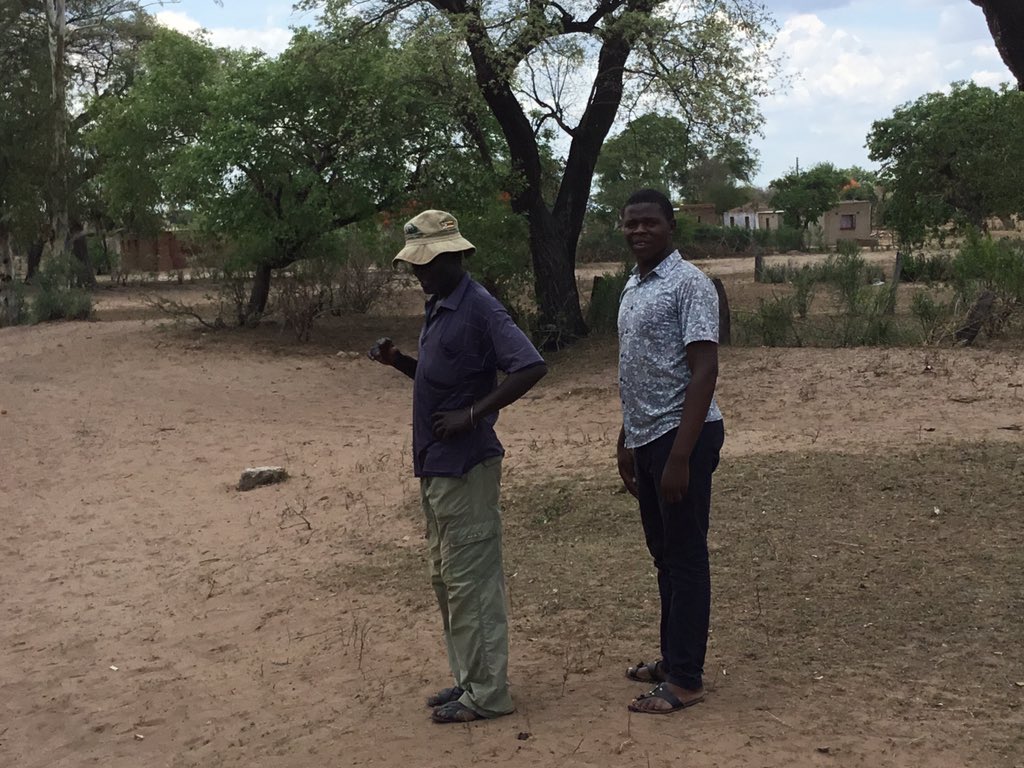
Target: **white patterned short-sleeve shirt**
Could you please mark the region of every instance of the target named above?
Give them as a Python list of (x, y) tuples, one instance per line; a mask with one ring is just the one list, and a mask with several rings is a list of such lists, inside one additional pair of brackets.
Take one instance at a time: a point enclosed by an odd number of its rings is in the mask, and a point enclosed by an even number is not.
[[(621, 295), (618, 317), (619, 353), (619, 380), (626, 448), (634, 448), (645, 445), (679, 426), (687, 388), (692, 378), (686, 355), (686, 345), (700, 341), (718, 342), (719, 328), (718, 296), (712, 281), (699, 269), (683, 259), (677, 250), (641, 279), (635, 267)], [(722, 415), (714, 398), (705, 421), (721, 421)]]

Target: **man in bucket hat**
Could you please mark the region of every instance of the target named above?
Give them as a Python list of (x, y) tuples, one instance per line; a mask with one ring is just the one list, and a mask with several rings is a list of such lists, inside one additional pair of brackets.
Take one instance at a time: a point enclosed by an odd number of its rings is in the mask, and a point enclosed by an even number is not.
[[(457, 220), (449, 213), (429, 209), (409, 221), (404, 228), (406, 245), (393, 260), (409, 264), (428, 298), (417, 358), (402, 354), (389, 338), (379, 339), (369, 357), (399, 370), (413, 380), (413, 468), (421, 483), (421, 500), (427, 523), (432, 585), (438, 598), (454, 685), (428, 698), (434, 722), (454, 723), (501, 716), (514, 710), (507, 683), (508, 633), (504, 576), (502, 567), (499, 492), (503, 449), (493, 430), (499, 410), (519, 399), (547, 373), (546, 363), (500, 303), (465, 272), (462, 260), (475, 252), (474, 246), (460, 234)], [(500, 384), (496, 379), (499, 370), (508, 374)]]

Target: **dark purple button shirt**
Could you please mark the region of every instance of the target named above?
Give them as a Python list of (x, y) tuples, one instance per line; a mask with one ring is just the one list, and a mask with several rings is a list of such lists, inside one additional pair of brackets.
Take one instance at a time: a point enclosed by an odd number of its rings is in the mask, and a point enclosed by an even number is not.
[(430, 417), (436, 412), (467, 408), (497, 387), (497, 371), (513, 373), (544, 362), (537, 350), (513, 321), (504, 306), (467, 274), (452, 293), (441, 299), (433, 297), (427, 302), (425, 323), (420, 335), (413, 401), (413, 435), (414, 469), (416, 477), (461, 477), (483, 460), (505, 454), (494, 430), (497, 414), (479, 420), (475, 429), (454, 439), (442, 441), (433, 436)]

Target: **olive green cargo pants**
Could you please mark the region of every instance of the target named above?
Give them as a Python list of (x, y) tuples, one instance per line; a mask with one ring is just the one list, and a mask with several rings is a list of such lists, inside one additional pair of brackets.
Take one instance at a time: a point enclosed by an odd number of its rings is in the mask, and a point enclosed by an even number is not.
[(465, 690), (459, 702), (483, 717), (493, 717), (511, 712), (514, 708), (508, 689), (507, 675), (508, 655), (508, 628), (505, 587), (502, 563), (502, 542), (499, 497), (500, 493), (501, 457), (496, 457), (478, 464), (462, 477), (430, 477), (421, 479), (421, 500), (427, 523), (431, 579), (441, 611), (450, 666), (456, 685)]

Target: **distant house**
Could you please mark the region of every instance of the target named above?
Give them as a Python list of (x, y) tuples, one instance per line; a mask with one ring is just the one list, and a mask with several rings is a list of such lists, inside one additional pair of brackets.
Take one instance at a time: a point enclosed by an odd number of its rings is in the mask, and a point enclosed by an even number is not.
[(182, 242), (177, 233), (172, 231), (164, 231), (153, 237), (142, 237), (127, 233), (108, 239), (108, 243), (119, 256), (122, 270), (133, 272), (166, 272), (184, 269), (188, 266), (188, 257), (191, 252), (189, 244)]
[(762, 229), (768, 231), (776, 231), (783, 226), (783, 222), (784, 212), (780, 210), (761, 210), (757, 212), (758, 222), (758, 229)]
[(679, 213), (696, 221), (697, 224), (715, 224), (718, 220), (714, 203), (690, 203), (678, 206), (675, 210)]
[(823, 238), (826, 245), (833, 246), (844, 240), (865, 241), (871, 238), (871, 224), (872, 202), (864, 200), (844, 200), (831, 210), (825, 213), (819, 220), (818, 225), (823, 233)]
[[(822, 241), (829, 246), (835, 246), (837, 242), (844, 240), (867, 241), (871, 239), (871, 223), (872, 205), (871, 201), (849, 200), (839, 202), (835, 207), (824, 214), (814, 226), (821, 230)], [(723, 225), (729, 227), (777, 231), (784, 224), (784, 212), (780, 210), (758, 210), (745, 206), (727, 211), (723, 216)]]
[(758, 214), (756, 209), (750, 206), (743, 206), (726, 211), (723, 215), (722, 219), (724, 227), (736, 227), (749, 230), (758, 229)]

